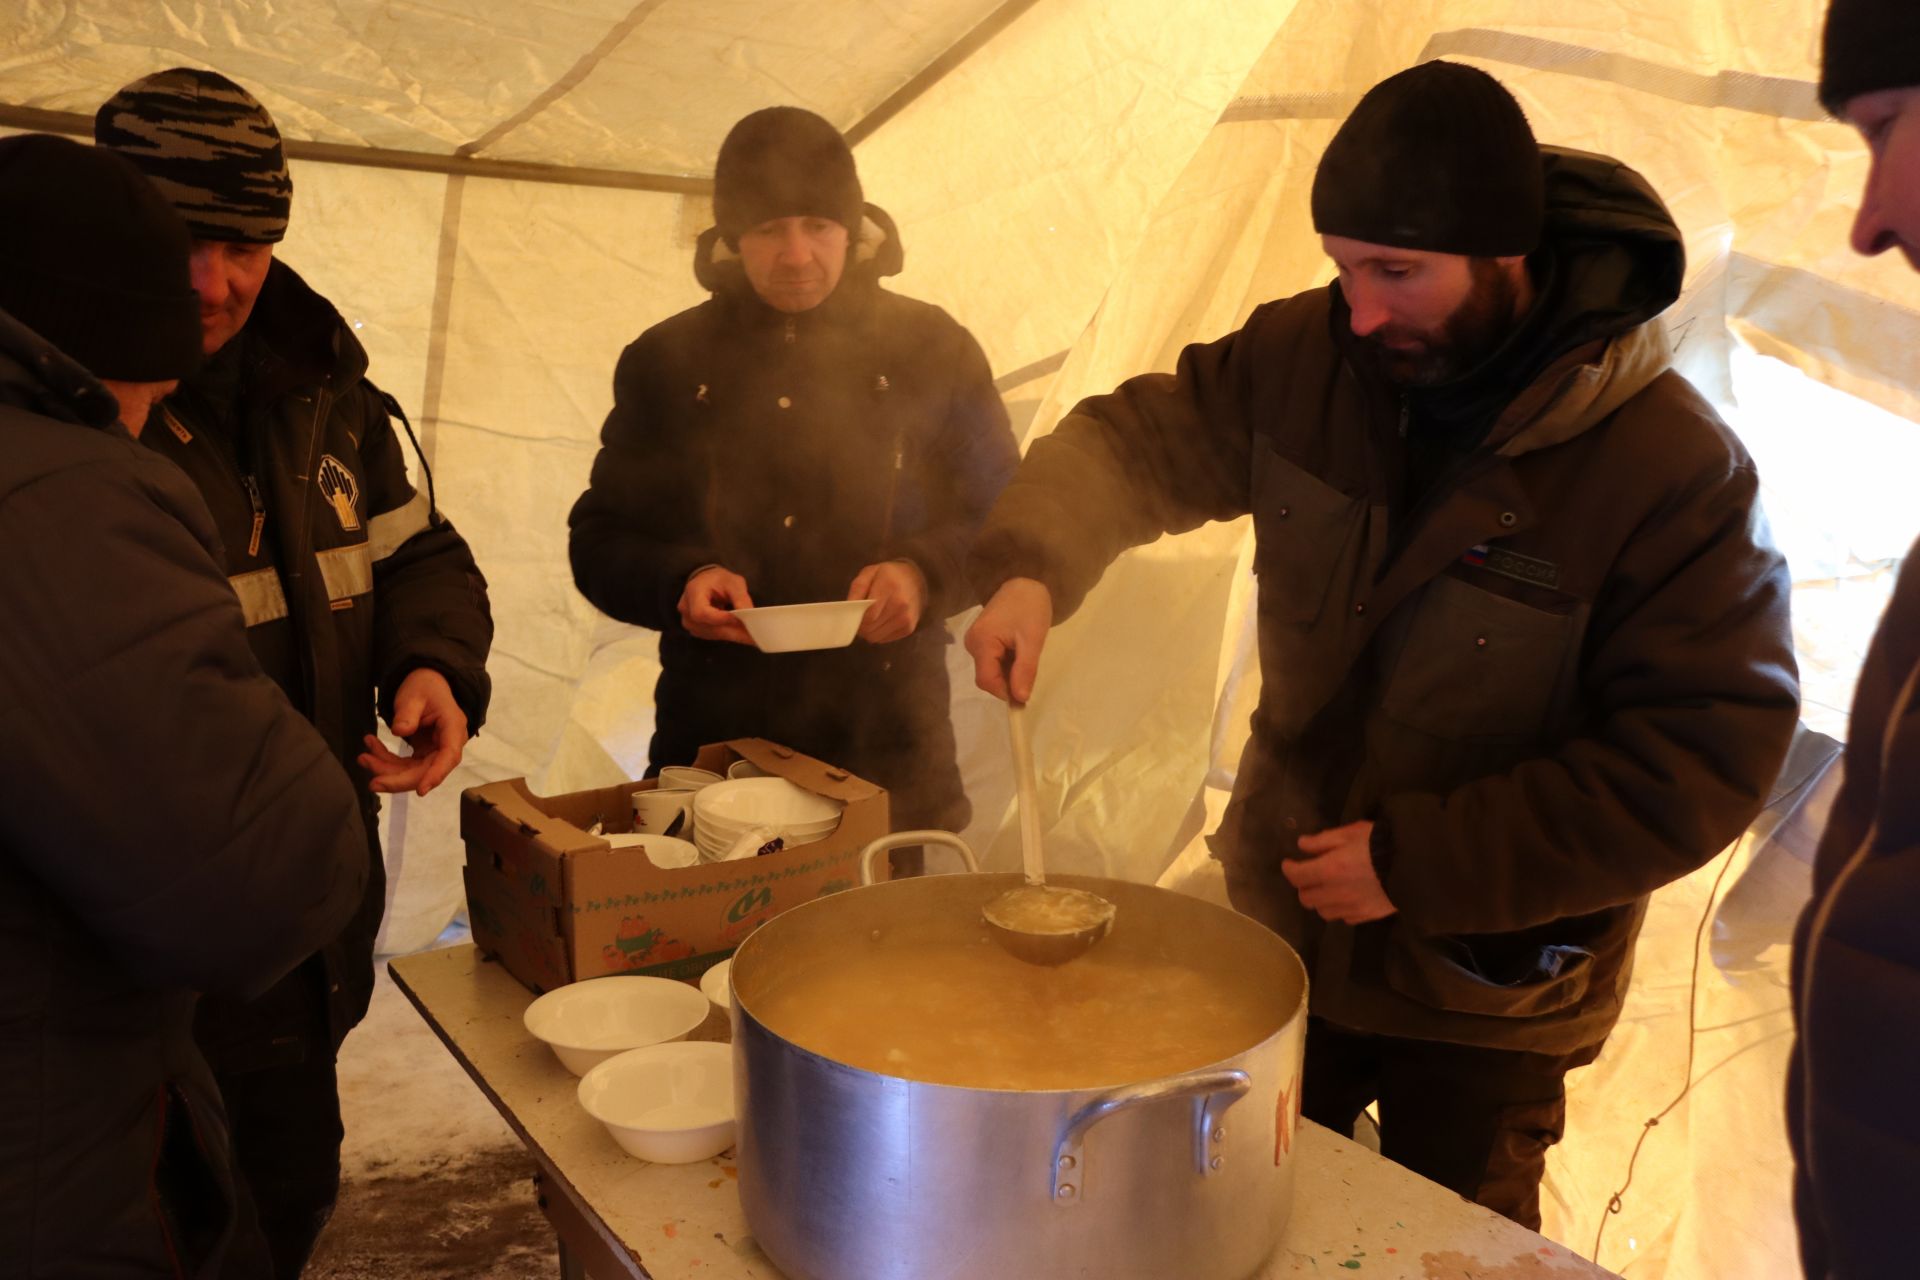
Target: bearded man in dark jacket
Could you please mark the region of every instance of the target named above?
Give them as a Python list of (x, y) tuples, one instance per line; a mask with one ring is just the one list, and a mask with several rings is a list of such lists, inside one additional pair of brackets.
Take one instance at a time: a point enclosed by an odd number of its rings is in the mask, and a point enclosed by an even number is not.
[[(230, 1251), (255, 1256), (259, 1242), (239, 1210), (222, 1099), (192, 1035), (196, 992), (256, 996), (340, 930), (360, 903), (370, 864), (352, 783), (253, 657), (206, 506), (180, 471), (133, 442), (153, 401), (200, 364), (200, 336), (185, 225), (145, 178), (124, 159), (62, 139), (32, 135), (0, 141), (0, 590), (7, 618), (0, 632), (0, 1006), (0, 1274), (15, 1280), (78, 1276), (214, 1278)], [(264, 1267), (225, 1272), (265, 1280)]]
[[(142, 440), (186, 471), (212, 510), (226, 549), (226, 570), (260, 663), (319, 731), (361, 790), (359, 821), (376, 856), (361, 910), (348, 927), (272, 990), (253, 1001), (206, 1000), (196, 1027), (232, 1112), (236, 1149), (280, 1277), (297, 1276), (337, 1196), (340, 1123), (334, 1063), (339, 1044), (364, 1014), (373, 986), (372, 949), (385, 901), (385, 872), (378, 852), (379, 793), (430, 793), (459, 762), (465, 741), (484, 719), (490, 688), (484, 664), (493, 632), (484, 582), (464, 541), (435, 507), (431, 485), (415, 491), (389, 414), (399, 407), (366, 378), (367, 355), (335, 308), (274, 256), (290, 213), (291, 185), (280, 137), (267, 112), (245, 89), (212, 72), (177, 67), (126, 85), (96, 113), (95, 139), (143, 168), (191, 229), (206, 366), (162, 405)], [(397, 757), (374, 736), (376, 710), (414, 751)]]
[[(1789, 1127), (1797, 1163), (1796, 1212), (1805, 1274), (1813, 1280), (1864, 1280), (1912, 1272), (1910, 1216), (1920, 1187), (1920, 966), (1920, 624), (1920, 544), (1915, 544), (1903, 566), (1891, 601), (1867, 653), (1851, 712), (1840, 791), (1816, 855), (1813, 896), (1799, 922), (1793, 962), (1798, 1039), (1789, 1077)], [(1896, 248), (1920, 271), (1920, 9), (1903, 0), (1834, 0), (1826, 18), (1820, 97), (1825, 107), (1860, 130), (1871, 150), (1871, 166), (1852, 233), (1852, 247), (1865, 256)]]
[[(850, 148), (828, 122), (794, 107), (750, 114), (731, 130), (715, 163), (715, 226), (699, 239), (695, 271), (713, 298), (650, 329), (624, 351), (590, 486), (571, 512), (571, 560), (578, 589), (610, 617), (661, 631), (661, 669), (648, 771), (690, 762), (700, 745), (741, 736), (763, 736), (842, 766), (890, 789), (894, 828), (961, 828), (970, 813), (957, 768), (945, 664), (946, 618), (971, 603), (962, 563), (975, 529), (1018, 461), (1007, 416), (978, 343), (941, 309), (885, 291), (878, 282), (904, 265), (899, 235), (885, 213), (864, 201)], [(850, 649), (761, 654), (732, 609), (863, 597), (874, 600)]]
[(1564, 1073), (1595, 1057), (1619, 1014), (1648, 894), (1721, 852), (1761, 809), (1798, 718), (1785, 563), (1765, 537), (1753, 462), (1700, 396), (1673, 370), (1656, 316), (1677, 298), (1684, 269), (1679, 231), (1643, 178), (1608, 158), (1539, 147), (1517, 103), (1491, 76), (1460, 65), (1430, 62), (1371, 89), (1335, 136), (1317, 170), (1311, 206), (1337, 281), (1258, 308), (1235, 334), (1185, 349), (1173, 374), (1145, 375), (1084, 403), (1032, 450), (983, 530), (973, 572), (988, 606), (967, 637), (982, 688), (1025, 701), (1050, 621), (1069, 614), (1121, 550), (1211, 520), (1253, 516), (1262, 693), (1231, 804), (1212, 842), (1236, 908), (1270, 925), (1303, 953), (1312, 977), (1304, 1114), (1343, 1133), (1377, 1099), (1386, 1156), (1536, 1229), (1539, 1179), (1564, 1122)]

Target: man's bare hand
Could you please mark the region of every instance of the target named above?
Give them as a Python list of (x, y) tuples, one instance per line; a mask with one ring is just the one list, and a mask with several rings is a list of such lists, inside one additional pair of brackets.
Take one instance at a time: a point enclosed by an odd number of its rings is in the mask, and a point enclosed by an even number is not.
[(754, 643), (744, 626), (732, 613), (734, 609), (754, 607), (744, 577), (721, 566), (710, 566), (692, 575), (687, 582), (677, 607), (685, 629), (697, 638), (750, 645)]
[(891, 643), (906, 638), (916, 630), (926, 606), (928, 592), (925, 577), (916, 565), (906, 560), (894, 560), (866, 566), (852, 581), (847, 600), (871, 599), (875, 602), (863, 617), (858, 633), (859, 637), (875, 644)]
[(1032, 695), (1041, 651), (1052, 623), (1053, 609), (1050, 590), (1038, 580), (1014, 577), (1000, 587), (967, 632), (964, 645), (975, 661), (977, 687), (1001, 699), (1025, 705)]
[(1373, 866), (1370, 843), (1374, 823), (1362, 821), (1301, 837), (1297, 846), (1308, 857), (1283, 859), (1280, 870), (1298, 893), (1301, 904), (1328, 921), (1356, 925), (1387, 917), (1398, 910), (1388, 898)]
[(396, 691), (391, 731), (411, 746), (412, 756), (401, 756), (392, 751), (375, 735), (366, 735), (363, 740), (368, 749), (357, 761), (372, 774), (370, 789), (377, 793), (396, 794), (410, 790), (423, 797), (439, 786), (460, 762), (468, 736), (468, 722), (443, 674), (430, 668), (419, 668), (409, 674)]

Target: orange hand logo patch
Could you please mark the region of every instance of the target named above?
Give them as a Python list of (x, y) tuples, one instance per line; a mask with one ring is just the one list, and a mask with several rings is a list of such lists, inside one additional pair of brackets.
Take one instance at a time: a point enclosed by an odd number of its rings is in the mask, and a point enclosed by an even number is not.
[(330, 453), (321, 459), (318, 477), (318, 487), (333, 509), (344, 531), (351, 532), (359, 530), (361, 523), (357, 510), (359, 495), (357, 480), (349, 469)]

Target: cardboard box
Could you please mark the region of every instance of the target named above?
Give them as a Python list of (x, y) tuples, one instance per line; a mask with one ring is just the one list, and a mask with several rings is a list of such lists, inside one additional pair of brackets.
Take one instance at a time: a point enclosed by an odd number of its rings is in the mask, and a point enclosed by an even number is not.
[(631, 793), (656, 786), (654, 779), (552, 797), (535, 796), (520, 778), (470, 788), (461, 797), (461, 832), (466, 851), (465, 883), (475, 943), (537, 993), (577, 980), (619, 972), (693, 979), (732, 952), (750, 931), (785, 909), (859, 884), (858, 855), (868, 843), (890, 832), (886, 791), (843, 770), (762, 739), (744, 739), (703, 747), (694, 763), (720, 774), (741, 758), (813, 792), (846, 802), (840, 825), (827, 839), (747, 859), (670, 869), (657, 867), (636, 849), (617, 850), (587, 830), (598, 822), (607, 833), (631, 830)]

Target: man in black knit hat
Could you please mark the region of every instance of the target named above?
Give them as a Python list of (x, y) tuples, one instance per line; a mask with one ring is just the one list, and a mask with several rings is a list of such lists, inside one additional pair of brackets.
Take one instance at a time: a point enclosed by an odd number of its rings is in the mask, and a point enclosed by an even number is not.
[[(960, 828), (971, 812), (958, 772), (949, 708), (945, 619), (971, 603), (962, 565), (967, 545), (1018, 458), (1005, 411), (978, 343), (945, 312), (880, 287), (904, 262), (899, 234), (885, 212), (865, 202), (850, 148), (828, 121), (795, 107), (773, 107), (746, 116), (728, 133), (715, 164), (714, 226), (698, 240), (694, 272), (714, 297), (649, 329), (624, 351), (590, 486), (571, 512), (571, 560), (578, 589), (607, 614), (663, 633), (649, 771), (689, 762), (702, 744), (760, 735), (847, 768), (890, 789), (894, 828)], [(842, 599), (872, 599), (854, 644), (846, 649), (774, 654), (757, 651), (732, 609)]]
[(1257, 309), (1236, 333), (1185, 349), (1173, 374), (1148, 374), (1084, 402), (1032, 449), (984, 528), (972, 565), (986, 608), (966, 639), (983, 689), (1028, 698), (1049, 626), (1072, 611), (1120, 551), (1210, 521), (1252, 515), (1262, 693), (1223, 826), (1209, 838), (1236, 907), (1278, 931), (1304, 955), (1312, 980), (1303, 1113), (1345, 1134), (1374, 1101), (1386, 1156), (1534, 1228), (1545, 1155), (1564, 1127), (1564, 1073), (1595, 1058), (1619, 1014), (1649, 894), (1721, 852), (1759, 811), (1793, 733), (1798, 709), (1785, 562), (1765, 539), (1753, 462), (1700, 396), (1672, 368), (1658, 315), (1678, 297), (1684, 267), (1680, 232), (1643, 178), (1616, 160), (1537, 145), (1518, 103), (1484, 72), (1438, 61), (1397, 74), (1368, 92), (1328, 146), (1313, 183), (1312, 212), (1337, 280)]
[[(416, 492), (393, 423), (400, 407), (367, 379), (367, 354), (337, 310), (273, 254), (289, 223), (292, 186), (279, 133), (267, 111), (244, 88), (213, 72), (178, 67), (132, 82), (103, 104), (95, 118), (95, 140), (143, 169), (189, 227), (205, 366), (162, 405), (141, 440), (177, 464), (199, 487), (220, 528), (229, 580), (245, 611), (249, 641), (261, 664), (320, 732), (361, 791), (359, 820), (376, 855), (361, 910), (345, 929), (271, 990), (253, 1001), (208, 998), (199, 1009), (196, 1030), (232, 1112), (235, 1148), (279, 1277), (297, 1276), (335, 1201), (341, 1133), (334, 1063), (339, 1044), (366, 1011), (373, 985), (372, 951), (385, 900), (377, 793), (428, 793), (451, 772), (484, 717), (490, 691), (485, 665), (492, 629), (484, 583), (466, 544), (435, 506), (431, 482)], [(376, 711), (414, 749), (411, 757), (396, 756), (374, 736)]]
[[(1920, 1107), (1913, 1092), (1920, 1070), (1920, 800), (1920, 543), (1908, 557), (1861, 671), (1848, 729), (1843, 783), (1815, 858), (1813, 896), (1800, 921), (1795, 945), (1794, 990), (1799, 1038), (1789, 1074), (1789, 1125), (1797, 1162), (1796, 1211), (1806, 1275), (1864, 1280), (1912, 1271), (1909, 1219), (1920, 1182)], [(1857, 128), (1871, 151), (1871, 165), (1850, 239), (1856, 251), (1869, 257), (1897, 247), (1913, 269), (1920, 270), (1920, 7), (1907, 0), (1833, 0), (1825, 25), (1820, 99), (1827, 109)]]
[[(352, 784), (252, 656), (209, 513), (185, 475), (134, 441), (150, 402), (201, 364), (199, 308), (189, 277), (187, 227), (135, 167), (113, 154), (58, 138), (30, 135), (0, 140), (0, 646), (0, 1071), (9, 1099), (0, 1112), (0, 1276), (214, 1277), (228, 1256), (258, 1256), (258, 1237), (239, 1208), (222, 1099), (192, 1034), (199, 991), (240, 1000), (265, 990), (336, 933), (358, 908), (370, 866)], [(225, 1274), (265, 1280), (265, 1267), (237, 1267)]]

